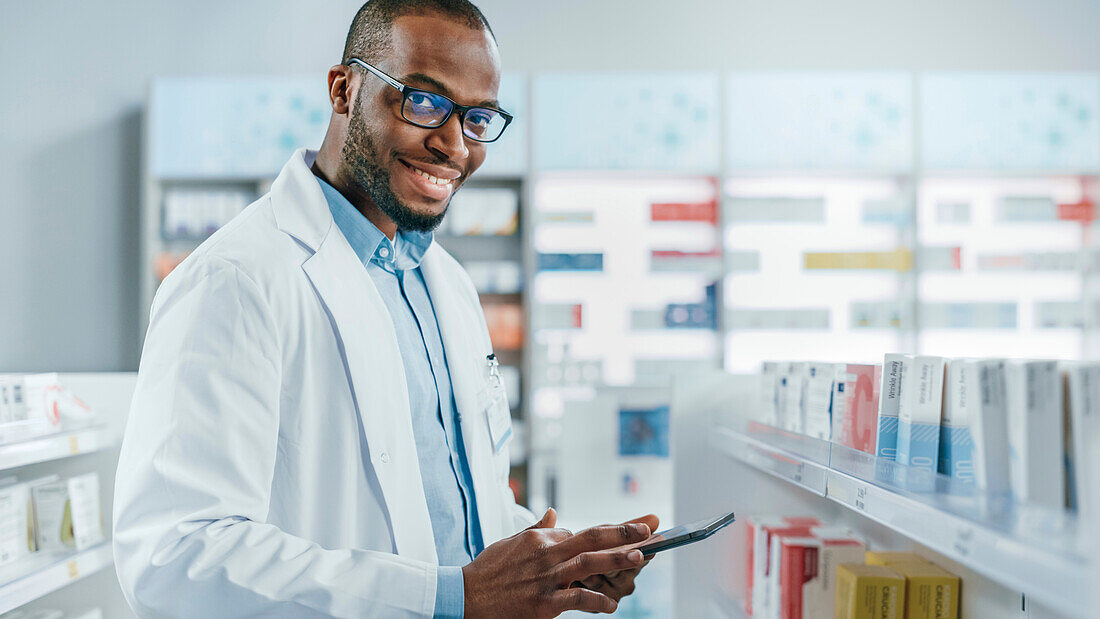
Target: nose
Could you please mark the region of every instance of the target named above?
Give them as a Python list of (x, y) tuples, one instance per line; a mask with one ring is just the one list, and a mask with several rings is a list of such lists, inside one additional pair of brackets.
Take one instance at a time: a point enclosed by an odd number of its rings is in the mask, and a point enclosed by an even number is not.
[(468, 158), (469, 152), (462, 130), (462, 123), (460, 115), (456, 112), (441, 126), (429, 132), (426, 141), (427, 148), (438, 156), (454, 163), (462, 163)]

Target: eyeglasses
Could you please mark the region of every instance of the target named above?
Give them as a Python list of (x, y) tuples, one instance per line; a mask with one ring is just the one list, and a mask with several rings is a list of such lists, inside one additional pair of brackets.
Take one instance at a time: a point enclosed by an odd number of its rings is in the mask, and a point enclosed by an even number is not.
[(463, 106), (440, 94), (407, 86), (384, 72), (358, 58), (350, 58), (345, 64), (349, 65), (356, 64), (385, 81), (403, 94), (403, 99), (401, 111), (403, 119), (413, 125), (425, 128), (437, 128), (443, 126), (454, 112), (458, 112), (464, 135), (474, 141), (485, 143), (493, 142), (499, 138), (513, 118), (510, 114), (498, 109), (476, 106)]

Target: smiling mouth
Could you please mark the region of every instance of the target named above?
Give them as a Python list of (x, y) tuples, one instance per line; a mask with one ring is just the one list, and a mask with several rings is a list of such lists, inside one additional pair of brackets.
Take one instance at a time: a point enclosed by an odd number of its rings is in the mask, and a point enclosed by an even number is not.
[(427, 180), (431, 184), (444, 188), (452, 188), (455, 179), (449, 179), (439, 178), (427, 172), (404, 160), (400, 159), (398, 161), (414, 173)]

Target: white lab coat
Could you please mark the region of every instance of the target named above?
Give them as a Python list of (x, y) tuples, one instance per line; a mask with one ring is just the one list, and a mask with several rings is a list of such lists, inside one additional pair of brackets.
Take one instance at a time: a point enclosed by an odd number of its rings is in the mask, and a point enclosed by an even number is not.
[[(301, 149), (293, 155), (267, 193), (204, 243), (163, 282), (155, 299), (117, 473), (114, 509), (114, 546), (118, 576), (131, 607), (142, 617), (431, 617), (436, 600), (437, 555), (415, 447), (403, 366), (392, 321), (368, 273), (334, 223), (324, 196), (309, 167), (317, 153)], [(422, 269), (442, 333), (484, 537), (487, 545), (532, 524), (534, 516), (516, 504), (507, 485), (508, 449), (495, 453), (490, 443), (486, 407), (508, 405), (489, 396), (487, 355), (493, 351), (476, 292), (466, 272), (434, 242), (424, 255)]]

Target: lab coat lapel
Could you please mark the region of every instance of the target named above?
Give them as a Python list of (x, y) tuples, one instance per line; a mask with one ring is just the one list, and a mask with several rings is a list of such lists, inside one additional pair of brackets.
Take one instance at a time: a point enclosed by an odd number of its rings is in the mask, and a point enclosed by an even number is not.
[(392, 529), (396, 551), (400, 555), (431, 562), (437, 561), (429, 513), (427, 507), (412, 428), (405, 376), (392, 320), (372, 280), (333, 220), (324, 197), (307, 164), (310, 152), (303, 158), (299, 150), (272, 187), (272, 197), (281, 228), (307, 245), (318, 244), (313, 255), (304, 262), (303, 269), (327, 310), (334, 333), (339, 343), (370, 459), (381, 489)]
[(464, 444), (472, 475), (482, 533), (487, 543), (498, 538), (503, 529), (499, 502), (500, 492), (493, 473), (492, 448), (489, 441), (480, 392), (485, 386), (480, 370), (486, 362), (484, 350), (477, 343), (481, 336), (479, 327), (481, 320), (474, 312), (480, 309), (471, 306), (460, 287), (456, 265), (452, 265), (440, 247), (434, 242), (422, 259), (421, 267), (437, 318), (447, 359), (454, 395), (460, 418)]

